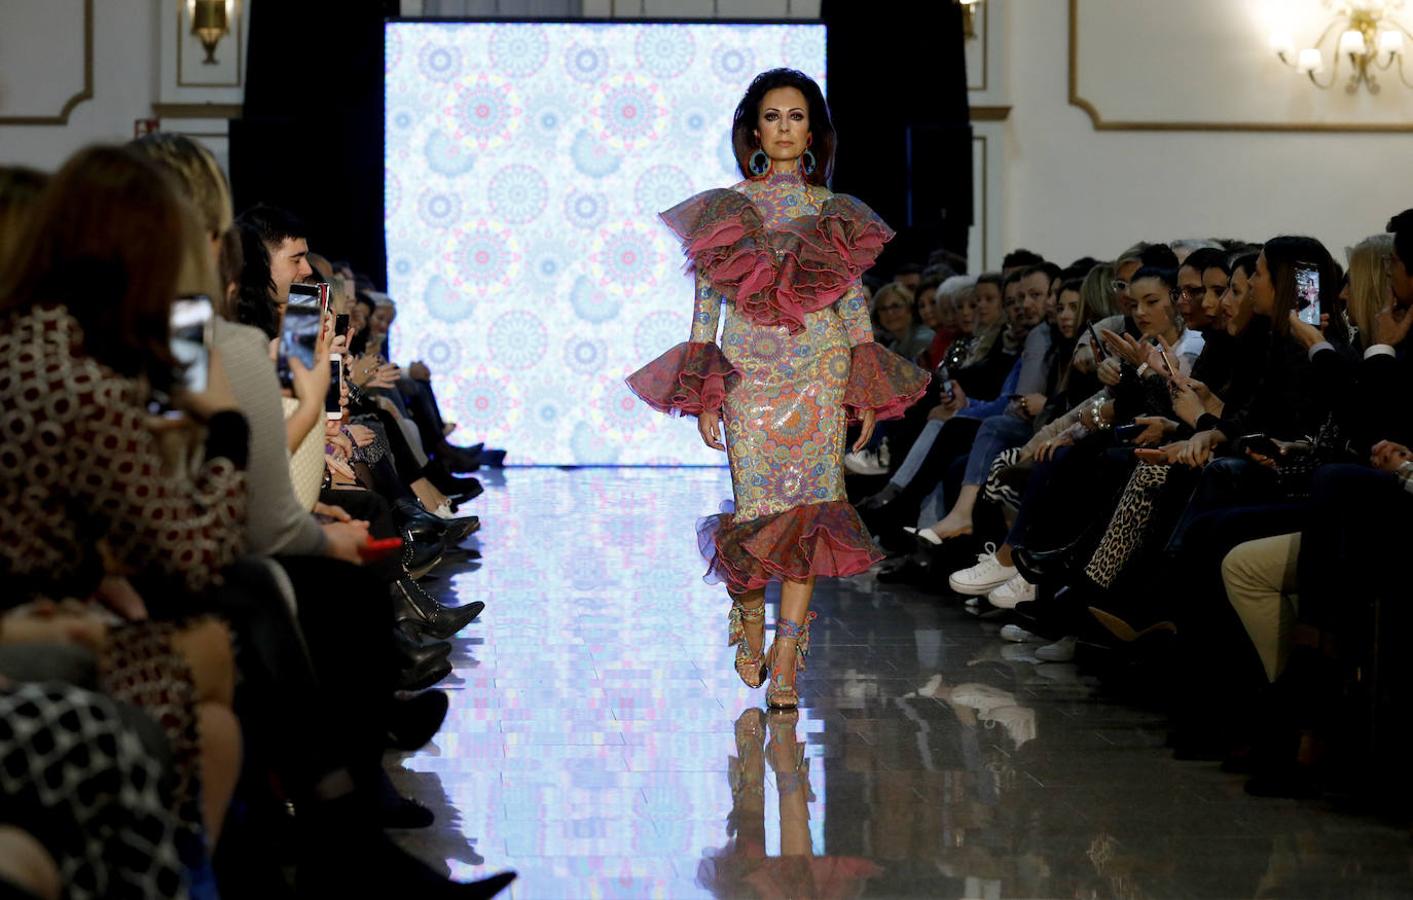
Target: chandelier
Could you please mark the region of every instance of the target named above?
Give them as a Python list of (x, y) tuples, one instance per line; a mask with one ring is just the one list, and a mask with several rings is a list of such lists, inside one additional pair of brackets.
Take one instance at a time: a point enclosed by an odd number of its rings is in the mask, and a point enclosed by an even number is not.
[[(1328, 89), (1341, 80), (1341, 65), (1347, 61), (1348, 73), (1345, 83), (1345, 92), (1354, 95), (1362, 85), (1371, 94), (1379, 94), (1381, 87), (1376, 72), (1395, 70), (1405, 86), (1413, 87), (1403, 70), (1405, 38), (1413, 38), (1413, 33), (1390, 14), (1393, 9), (1402, 5), (1402, 0), (1349, 0), (1342, 2), (1325, 1), (1333, 11), (1333, 18), (1312, 44), (1297, 50), (1290, 32), (1280, 31), (1271, 34), (1270, 45), (1282, 62), (1305, 75), (1320, 89)], [(1327, 50), (1332, 50), (1333, 64), (1326, 66)]]

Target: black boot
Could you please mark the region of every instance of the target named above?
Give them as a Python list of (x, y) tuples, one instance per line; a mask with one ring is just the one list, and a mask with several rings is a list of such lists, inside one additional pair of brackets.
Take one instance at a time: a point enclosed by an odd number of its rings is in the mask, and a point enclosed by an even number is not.
[(445, 720), (449, 706), (448, 695), (442, 691), (426, 691), (410, 698), (394, 700), (388, 716), (388, 730), (389, 746), (395, 749), (408, 752), (419, 750), (434, 738)]
[(434, 460), (422, 469), (422, 473), (436, 488), (451, 499), (460, 502), (466, 502), (480, 495), (484, 489), (480, 481), (473, 477), (459, 477), (450, 473), (441, 461)]
[(441, 640), (448, 639), (460, 631), (478, 617), (485, 604), (480, 601), (473, 601), (461, 607), (445, 607), (410, 579), (401, 579), (394, 584), (392, 589), (394, 601), (396, 623)]
[(402, 569), (409, 578), (416, 580), (426, 575), (442, 561), (446, 549), (441, 537), (425, 537), (420, 539), (406, 528), (403, 533), (403, 550), (401, 560)]

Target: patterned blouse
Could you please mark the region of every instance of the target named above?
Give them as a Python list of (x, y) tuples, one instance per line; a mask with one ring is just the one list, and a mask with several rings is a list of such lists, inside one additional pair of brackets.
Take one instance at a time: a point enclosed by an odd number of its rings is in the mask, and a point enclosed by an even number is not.
[(7, 587), (0, 604), (6, 607), (35, 596), (90, 596), (105, 571), (97, 543), (102, 540), (114, 558), (130, 569), (172, 576), (193, 592), (209, 586), (241, 550), (246, 498), (243, 472), (249, 439), (244, 417), (223, 411), (209, 421), (205, 461), (195, 473), (166, 474), (156, 440), (146, 424), (145, 394), (136, 380), (118, 375), (85, 354), (81, 326), (63, 307), (35, 307), (0, 318), (0, 510), (0, 575)]

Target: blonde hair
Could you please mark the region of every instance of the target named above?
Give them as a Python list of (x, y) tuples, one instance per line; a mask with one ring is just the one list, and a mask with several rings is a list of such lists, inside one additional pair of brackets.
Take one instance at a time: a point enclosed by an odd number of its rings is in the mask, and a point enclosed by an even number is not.
[(1348, 315), (1353, 324), (1358, 328), (1360, 345), (1367, 346), (1372, 337), (1375, 316), (1385, 303), (1390, 281), (1384, 262), (1392, 257), (1394, 238), (1392, 234), (1384, 233), (1367, 237), (1346, 250), (1348, 265), (1349, 291)]
[(1116, 265), (1109, 263), (1099, 263), (1090, 269), (1083, 281), (1080, 293), (1082, 311), (1088, 311), (1089, 317), (1096, 320), (1109, 317), (1121, 312), (1115, 304), (1116, 293), (1112, 286), (1116, 269)]
[(209, 238), (219, 237), (232, 227), (233, 219), (232, 202), (226, 177), (211, 152), (195, 141), (183, 135), (156, 131), (132, 142), (133, 148), (177, 179), (180, 192), (192, 203)]
[(896, 295), (905, 301), (910, 309), (915, 323), (917, 319), (917, 311), (915, 306), (913, 293), (905, 286), (897, 281), (893, 281), (883, 286), (873, 295), (870, 305), (870, 313), (875, 327), (880, 327), (878, 320), (878, 311), (884, 302)]

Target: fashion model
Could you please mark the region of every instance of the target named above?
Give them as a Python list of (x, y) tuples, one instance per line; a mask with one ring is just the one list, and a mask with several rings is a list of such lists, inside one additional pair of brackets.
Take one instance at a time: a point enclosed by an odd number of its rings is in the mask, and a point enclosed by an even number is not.
[[(734, 114), (733, 145), (745, 180), (732, 188), (701, 192), (661, 215), (682, 242), (697, 283), (691, 337), (627, 378), (630, 388), (655, 410), (697, 416), (700, 436), (709, 447), (728, 452), (735, 500), (698, 524), (699, 542), (709, 563), (708, 581), (725, 583), (730, 595), (729, 642), (737, 647), (735, 669), (750, 687), (759, 687), (768, 677), (767, 702), (773, 708), (797, 707), (796, 675), (809, 651), (810, 599), (817, 576), (845, 576), (863, 572), (882, 558), (845, 495), (843, 464), (846, 421), (862, 425), (855, 450), (868, 443), (877, 420), (899, 417), (925, 390), (929, 374), (873, 342), (868, 304), (859, 279), (894, 233), (869, 208), (853, 197), (828, 191), (836, 135), (818, 84), (800, 72), (780, 68), (756, 76)], [(764, 651), (764, 588), (774, 579), (782, 582), (777, 634), (769, 652)], [(720, 345), (715, 341), (723, 307), (727, 310)]]

